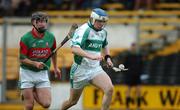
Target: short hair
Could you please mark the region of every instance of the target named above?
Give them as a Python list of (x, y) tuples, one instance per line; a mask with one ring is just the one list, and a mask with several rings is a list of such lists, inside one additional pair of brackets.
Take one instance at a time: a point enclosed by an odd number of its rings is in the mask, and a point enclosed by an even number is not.
[(31, 22), (34, 20), (46, 20), (44, 21), (48, 22), (48, 18), (49, 19), (47, 14), (44, 12), (37, 11), (39, 12), (34, 12), (31, 17)]

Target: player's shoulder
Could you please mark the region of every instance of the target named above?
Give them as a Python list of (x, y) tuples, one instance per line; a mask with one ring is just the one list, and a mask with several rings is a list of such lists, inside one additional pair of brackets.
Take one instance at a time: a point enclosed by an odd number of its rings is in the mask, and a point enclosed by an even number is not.
[(103, 32), (107, 34), (107, 30), (105, 28), (101, 30)]
[(100, 31), (97, 32), (99, 33), (105, 37), (107, 37), (107, 31), (104, 29), (103, 29)]
[(30, 37), (31, 35), (32, 37), (31, 31), (27, 32), (20, 38), (24, 40), (25, 39), (29, 39)]
[(84, 31), (88, 28), (89, 28), (88, 24), (86, 23), (82, 24), (77, 30), (78, 31)]
[(81, 36), (83, 35), (88, 28), (88, 25), (86, 23), (82, 25), (76, 29), (75, 34), (77, 34)]
[(50, 36), (54, 37), (54, 34), (51, 32), (47, 30), (46, 33), (49, 37)]

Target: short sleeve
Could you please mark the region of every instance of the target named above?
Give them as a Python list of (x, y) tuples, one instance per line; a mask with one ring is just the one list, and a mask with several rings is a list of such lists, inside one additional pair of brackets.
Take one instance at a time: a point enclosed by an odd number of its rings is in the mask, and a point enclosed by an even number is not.
[(76, 30), (72, 38), (71, 43), (71, 48), (72, 46), (81, 47), (81, 43), (83, 38), (83, 32), (80, 30)]
[(103, 43), (102, 48), (105, 48), (108, 44), (107, 39), (106, 37)]
[(102, 48), (104, 48), (108, 45), (107, 36), (107, 31), (103, 31), (105, 32), (105, 39), (103, 43)]
[(51, 48), (52, 52), (55, 48), (56, 50), (56, 40), (54, 36), (52, 37), (54, 37), (53, 44)]
[(19, 43), (20, 49), (20, 57), (19, 55), (20, 59), (24, 59), (27, 58), (28, 51), (28, 47), (26, 41), (26, 39), (22, 37), (21, 38)]

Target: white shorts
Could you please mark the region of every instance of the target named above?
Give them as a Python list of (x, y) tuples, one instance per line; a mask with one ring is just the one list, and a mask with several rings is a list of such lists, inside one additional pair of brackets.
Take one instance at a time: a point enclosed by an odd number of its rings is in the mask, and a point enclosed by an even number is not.
[(20, 89), (29, 88), (35, 87), (36, 88), (41, 88), (50, 87), (50, 83), (48, 74), (48, 70), (44, 70), (37, 72), (32, 71), (27, 69), (24, 69), (20, 67), (20, 72), (19, 81), (19, 85)]
[(70, 75), (70, 79), (71, 87), (75, 89), (80, 89), (84, 87), (89, 84), (90, 80), (91, 80), (96, 76), (100, 74), (106, 74), (104, 70), (103, 70), (101, 66), (96, 67), (92, 68), (79, 65), (75, 63), (74, 63), (71, 68)]

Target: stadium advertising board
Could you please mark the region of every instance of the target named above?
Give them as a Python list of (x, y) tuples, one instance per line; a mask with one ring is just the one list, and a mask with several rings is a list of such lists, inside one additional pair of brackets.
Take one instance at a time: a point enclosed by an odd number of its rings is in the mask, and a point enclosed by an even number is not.
[[(180, 87), (178, 86), (144, 86), (142, 87), (141, 96), (141, 108), (144, 109), (179, 109), (180, 107)], [(103, 94), (102, 91), (94, 87), (90, 86), (88, 86), (87, 88), (86, 86), (83, 96), (83, 105), (84, 109), (98, 109), (101, 107), (101, 103)], [(126, 102), (125, 93), (127, 88), (125, 87), (127, 86), (121, 86), (117, 85), (119, 86), (115, 86), (114, 92), (112, 100), (111, 107), (113, 109), (123, 109), (127, 106), (125, 106)], [(130, 108), (134, 109), (135, 107), (136, 109), (137, 105), (136, 97), (134, 89), (131, 93), (131, 96), (132, 100), (130, 104)]]

